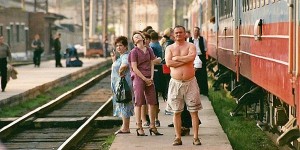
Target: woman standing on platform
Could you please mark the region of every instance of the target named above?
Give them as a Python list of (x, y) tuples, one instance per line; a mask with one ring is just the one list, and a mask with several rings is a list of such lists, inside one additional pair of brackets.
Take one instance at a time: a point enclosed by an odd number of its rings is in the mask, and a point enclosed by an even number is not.
[(144, 136), (146, 135), (143, 129), (141, 119), (141, 109), (142, 105), (147, 104), (149, 105), (150, 127), (149, 131), (151, 136), (153, 132), (153, 134), (158, 135), (164, 135), (158, 132), (154, 122), (155, 118), (155, 105), (157, 104), (156, 97), (155, 88), (153, 83), (154, 65), (153, 61), (155, 58), (153, 51), (149, 48), (145, 47), (145, 38), (141, 32), (134, 32), (133, 35), (132, 40), (134, 43), (135, 47), (131, 50), (129, 58), (129, 62), (131, 67), (132, 74), (133, 88), (135, 100), (135, 115), (136, 119), (137, 131), (136, 129), (137, 136)]
[(122, 117), (122, 127), (114, 134), (123, 134), (130, 133), (129, 125), (130, 121), (130, 117), (134, 115), (134, 109), (132, 101), (131, 101), (127, 103), (117, 103), (116, 100), (117, 87), (118, 87), (121, 77), (125, 77), (126, 80), (132, 91), (132, 84), (130, 76), (130, 71), (128, 61), (128, 52), (129, 54), (127, 47), (128, 44), (127, 39), (125, 36), (119, 36), (121, 37), (117, 37), (114, 44), (116, 49), (116, 53), (115, 51), (111, 53), (111, 57), (113, 62), (112, 66), (111, 79), (111, 84), (113, 95), (113, 115), (118, 117)]

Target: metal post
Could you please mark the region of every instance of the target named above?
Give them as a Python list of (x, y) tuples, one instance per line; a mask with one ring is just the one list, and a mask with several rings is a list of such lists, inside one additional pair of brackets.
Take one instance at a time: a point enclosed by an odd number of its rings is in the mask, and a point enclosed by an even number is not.
[(82, 2), (82, 28), (83, 32), (82, 30), (83, 34), (83, 42), (84, 56), (85, 56), (87, 52), (86, 51), (86, 32), (85, 25), (86, 27), (85, 20), (85, 0), (80, 1)]
[(37, 0), (34, 0), (34, 12), (37, 12)]
[(173, 16), (172, 27), (175, 27), (177, 23), (177, 19), (176, 6), (177, 8), (176, 2), (178, 1), (174, 0), (173, 1)]
[(130, 11), (131, 11), (130, 8), (130, 2), (132, 1), (128, 0), (127, 1), (127, 22), (126, 20), (127, 24), (127, 35), (128, 39), (130, 39), (131, 33), (130, 28), (131, 24)]
[(89, 38), (93, 38), (92, 37), (94, 34), (94, 19), (93, 21), (94, 17), (94, 12), (93, 14), (94, 8), (93, 10), (94, 4), (94, 0), (90, 0), (90, 7), (89, 22)]
[(45, 10), (47, 14), (48, 12), (48, 0), (45, 0)]
[(103, 55), (106, 59), (107, 56), (106, 55), (108, 46), (107, 39), (108, 41), (107, 36), (107, 9), (108, 5), (107, 0), (103, 0), (103, 28), (102, 39), (104, 47), (103, 51), (104, 50)]

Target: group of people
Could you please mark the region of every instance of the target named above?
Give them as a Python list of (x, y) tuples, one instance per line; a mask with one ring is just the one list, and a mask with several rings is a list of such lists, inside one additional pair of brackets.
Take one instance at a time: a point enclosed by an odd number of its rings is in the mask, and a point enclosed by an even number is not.
[[(149, 135), (153, 134), (158, 136), (163, 134), (159, 132), (157, 128), (160, 124), (158, 117), (159, 108), (158, 105), (158, 91), (162, 92), (162, 96), (167, 99), (167, 105), (166, 110), (173, 113), (173, 124), (175, 131), (175, 139), (172, 145), (182, 145), (181, 137), (183, 130), (182, 126), (188, 128), (193, 127), (194, 136), (193, 141), (193, 145), (202, 145), (198, 135), (200, 120), (197, 112), (203, 108), (200, 99), (200, 93), (204, 95), (208, 96), (207, 76), (205, 67), (206, 59), (205, 55), (206, 51), (204, 38), (200, 35), (200, 31), (198, 27), (193, 28), (194, 36), (188, 38), (184, 26), (176, 26), (174, 29), (170, 28), (165, 30), (163, 38), (159, 41), (158, 33), (150, 27), (145, 28), (145, 30), (132, 32), (132, 41), (134, 45), (133, 49), (128, 50), (128, 39), (124, 36), (120, 36), (116, 38), (114, 44), (116, 49), (110, 54), (113, 61), (111, 77), (111, 84), (113, 95), (114, 116), (121, 117), (123, 122), (121, 128), (114, 134), (125, 134), (130, 133), (129, 123), (131, 116), (135, 115), (136, 127), (136, 136), (147, 136), (144, 127), (149, 126)], [(124, 77), (132, 90), (132, 101), (125, 103), (117, 103), (117, 88), (122, 77)], [(169, 81), (160, 83), (161, 63), (165, 63), (170, 69), (170, 74), (166, 76), (166, 80), (169, 75)], [(149, 117), (149, 124), (147, 122), (146, 115), (148, 111)], [(162, 91), (166, 86), (167, 92)], [(189, 116), (181, 116), (184, 114)]]
[[(31, 44), (31, 46), (33, 49), (33, 59), (34, 67), (40, 67), (41, 59), (41, 55), (44, 51), (44, 43), (41, 41), (40, 36), (39, 34), (35, 34), (34, 38)], [(82, 65), (82, 62), (79, 60), (76, 48), (73, 46), (69, 46), (68, 44), (68, 48), (66, 50), (66, 66), (69, 67), (77, 67)], [(52, 43), (53, 49), (54, 47), (55, 63), (55, 67), (63, 67), (62, 63), (61, 62), (61, 43), (60, 39), (61, 37), (61, 33), (57, 33)], [(72, 61), (71, 58), (74, 57), (76, 58), (76, 61)]]

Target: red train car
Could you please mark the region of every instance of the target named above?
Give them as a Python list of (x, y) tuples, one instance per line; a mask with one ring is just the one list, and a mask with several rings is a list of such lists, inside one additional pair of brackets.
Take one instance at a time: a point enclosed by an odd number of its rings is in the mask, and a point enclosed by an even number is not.
[[(299, 128), (300, 122), (300, 82), (299, 78), (300, 56), (300, 27), (300, 1), (296, 0), (194, 0), (190, 14), (192, 18), (190, 21), (191, 28), (198, 25), (202, 30), (202, 34), (207, 40), (208, 53), (208, 58), (217, 64), (219, 70), (215, 73), (218, 78), (214, 87), (216, 88), (222, 83), (228, 85), (233, 97), (237, 98), (237, 107), (231, 112), (232, 117), (239, 112), (239, 110), (245, 107), (251, 107), (253, 114), (257, 115), (258, 126), (265, 130), (276, 131), (278, 136), (277, 140), (277, 144), (282, 145), (289, 144), (298, 149), (300, 148), (299, 140), (300, 136)], [(214, 67), (211, 62), (207, 67)], [(196, 13), (198, 20), (193, 19)]]

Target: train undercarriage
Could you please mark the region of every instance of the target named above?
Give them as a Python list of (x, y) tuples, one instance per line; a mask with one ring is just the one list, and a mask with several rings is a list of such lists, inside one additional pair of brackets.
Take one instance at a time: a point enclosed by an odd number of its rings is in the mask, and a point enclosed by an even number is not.
[(229, 115), (233, 117), (243, 114), (247, 117), (253, 117), (257, 122), (257, 126), (263, 131), (267, 132), (275, 138), (274, 142), (279, 146), (287, 146), (291, 149), (300, 149), (300, 132), (298, 124), (297, 126), (296, 113), (296, 108), (289, 105), (279, 98), (273, 94), (244, 77), (239, 75), (239, 81), (237, 81), (236, 73), (233, 71), (220, 64), (214, 59), (210, 58), (207, 64), (207, 69), (210, 76), (214, 79), (214, 83), (212, 85), (213, 90), (219, 90), (223, 88), (229, 92), (232, 97), (236, 100), (236, 107), (231, 111)]

